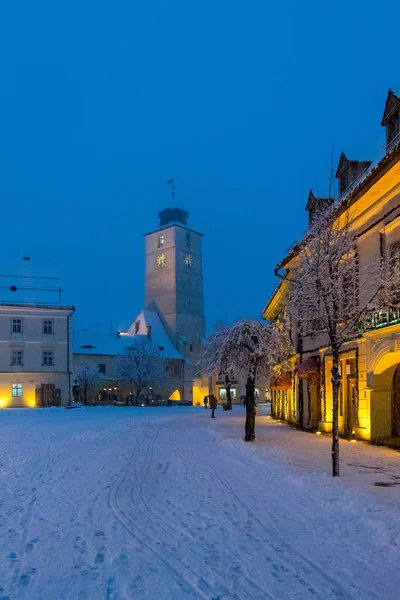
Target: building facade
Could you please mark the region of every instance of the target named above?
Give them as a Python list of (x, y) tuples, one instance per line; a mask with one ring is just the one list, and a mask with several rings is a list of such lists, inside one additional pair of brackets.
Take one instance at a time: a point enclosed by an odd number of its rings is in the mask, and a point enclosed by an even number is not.
[[(400, 304), (366, 314), (355, 329), (353, 338), (342, 346), (340, 359), (339, 426), (342, 436), (399, 445), (400, 441)], [(339, 196), (335, 199), (320, 199), (324, 205), (336, 203), (338, 219), (346, 210), (351, 218), (350, 228), (354, 233), (354, 249), (360, 281), (370, 264), (400, 259), (400, 98), (389, 90), (381, 126), (386, 127), (386, 151), (384, 156), (376, 162), (350, 160), (342, 153), (336, 175), (339, 182)], [(296, 352), (289, 361), (290, 368), (277, 365), (275, 375), (270, 384), (275, 416), (311, 430), (330, 431), (332, 426), (332, 389), (331, 376), (332, 360), (326, 335), (321, 330), (300, 339), (293, 330), (293, 340)], [(285, 312), (286, 283), (283, 279), (265, 308), (262, 316), (269, 321), (277, 324)], [(295, 267), (296, 257), (303, 246), (299, 242), (277, 266), (277, 272)], [(310, 194), (307, 207), (310, 224), (319, 209), (319, 199)], [(362, 301), (363, 289), (359, 294)]]
[(1, 304), (0, 309), (0, 408), (68, 405), (71, 398), (72, 352), (71, 324), (74, 307), (54, 305), (14, 304)]

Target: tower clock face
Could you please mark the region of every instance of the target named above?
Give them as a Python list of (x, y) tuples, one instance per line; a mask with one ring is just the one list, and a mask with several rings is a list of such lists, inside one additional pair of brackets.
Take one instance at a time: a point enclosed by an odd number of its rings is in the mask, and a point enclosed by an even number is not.
[(193, 259), (192, 255), (188, 254), (186, 254), (184, 258), (184, 262), (185, 266), (189, 268), (193, 267)]
[(163, 253), (159, 253), (156, 258), (156, 264), (158, 268), (162, 268), (166, 266), (167, 260), (166, 254), (162, 252)]

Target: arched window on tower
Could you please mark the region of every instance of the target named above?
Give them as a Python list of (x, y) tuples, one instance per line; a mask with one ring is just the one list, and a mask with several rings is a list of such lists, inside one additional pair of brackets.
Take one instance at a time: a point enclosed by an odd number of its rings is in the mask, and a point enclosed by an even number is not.
[(187, 233), (186, 236), (186, 247), (189, 248), (191, 247), (191, 238), (190, 234)]
[(162, 234), (158, 236), (158, 248), (162, 248), (164, 245), (164, 235)]

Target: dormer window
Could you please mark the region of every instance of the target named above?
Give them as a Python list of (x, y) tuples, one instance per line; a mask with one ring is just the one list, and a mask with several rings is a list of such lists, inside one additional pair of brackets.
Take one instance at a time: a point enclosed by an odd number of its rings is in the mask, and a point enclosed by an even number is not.
[(164, 245), (164, 235), (162, 234), (158, 236), (158, 248), (162, 248)]
[(394, 116), (392, 120), (388, 122), (387, 129), (387, 143), (389, 144), (395, 140), (399, 135), (400, 131), (400, 112)]
[(309, 227), (318, 220), (318, 219), (328, 208), (333, 202), (333, 198), (317, 198), (314, 194), (312, 190), (310, 190), (306, 207), (308, 214)]
[(346, 171), (342, 173), (339, 179), (339, 195), (340, 195), (345, 192), (349, 185), (349, 173)]
[(361, 182), (364, 172), (365, 174), (371, 165), (371, 161), (363, 161), (349, 160), (346, 156), (344, 152), (342, 152), (340, 158), (336, 174), (336, 177), (339, 182), (339, 197), (347, 191), (349, 193)]
[(400, 142), (400, 97), (395, 94), (390, 90), (389, 90), (384, 113), (381, 125), (386, 127), (386, 151), (391, 152)]

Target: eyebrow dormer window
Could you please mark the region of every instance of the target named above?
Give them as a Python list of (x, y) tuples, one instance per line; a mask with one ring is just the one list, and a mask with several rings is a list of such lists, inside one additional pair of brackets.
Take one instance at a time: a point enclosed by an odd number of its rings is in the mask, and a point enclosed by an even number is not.
[(158, 248), (162, 248), (164, 245), (164, 234), (163, 236), (162, 234), (158, 236)]

